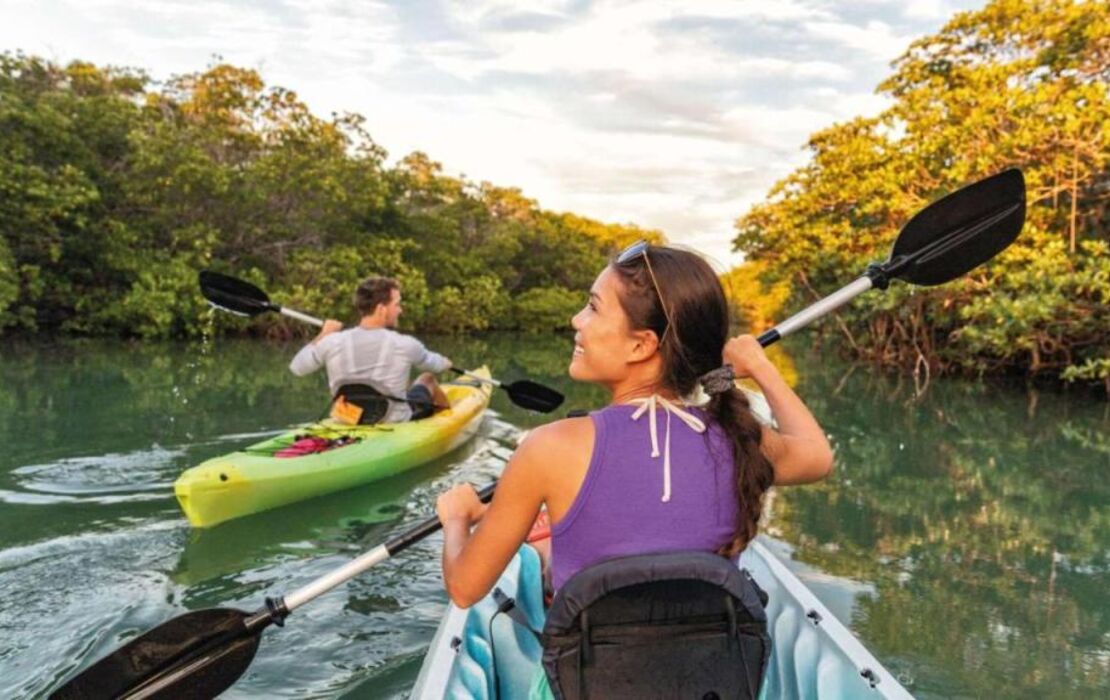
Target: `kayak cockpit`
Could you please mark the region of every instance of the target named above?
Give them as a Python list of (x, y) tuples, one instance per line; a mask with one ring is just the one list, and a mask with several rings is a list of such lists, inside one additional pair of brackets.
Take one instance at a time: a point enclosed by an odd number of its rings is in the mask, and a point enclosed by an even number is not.
[[(746, 570), (767, 594), (766, 627), (771, 643), (770, 655), (758, 694), (762, 698), (911, 698), (908, 692), (770, 551), (757, 539), (742, 553), (737, 566)], [(499, 603), (492, 594), (466, 610), (450, 605), (430, 648), (411, 697), (424, 700), (443, 698), (516, 698), (543, 697), (541, 664), (544, 650), (532, 631), (499, 612)], [(494, 587), (503, 594), (498, 599), (512, 598), (524, 621), (534, 630), (542, 630), (548, 619), (543, 603), (539, 556), (527, 545), (519, 551)]]

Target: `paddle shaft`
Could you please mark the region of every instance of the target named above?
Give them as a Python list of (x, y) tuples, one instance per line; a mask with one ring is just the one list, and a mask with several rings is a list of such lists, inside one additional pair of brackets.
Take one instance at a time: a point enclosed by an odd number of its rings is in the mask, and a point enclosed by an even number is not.
[(458, 368), (453, 367), (449, 370), (458, 374), (463, 375), (476, 380), (482, 383), (488, 384), (497, 387), (502, 387), (503, 383), (495, 379), (478, 376), (469, 372)]
[[(313, 599), (396, 554), (441, 529), (442, 525), (437, 517), (431, 517), (420, 524), (369, 551), (332, 572), (315, 580), (284, 597), (284, 607), (290, 612)], [(483, 502), (488, 502), (492, 497), (496, 486), (495, 482), (478, 491), (478, 498)]]
[(766, 347), (842, 306), (861, 294), (871, 289), (875, 284), (873, 279), (867, 275), (863, 275), (851, 283), (800, 311), (761, 335), (757, 339), (761, 346)]
[(324, 321), (320, 319), (286, 307), (277, 306), (275, 310), (276, 310), (281, 314), (289, 317), (317, 327), (321, 327), (324, 325)]

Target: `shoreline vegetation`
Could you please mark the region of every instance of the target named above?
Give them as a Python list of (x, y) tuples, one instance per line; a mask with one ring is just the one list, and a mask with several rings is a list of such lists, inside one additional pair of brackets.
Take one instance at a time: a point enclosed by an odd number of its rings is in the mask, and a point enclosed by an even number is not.
[(877, 117), (852, 119), (813, 135), (807, 145), (810, 161), (776, 184), (765, 199), (737, 220), (734, 246), (747, 260), (727, 275), (750, 318), (762, 324), (796, 310), (860, 274), (869, 261), (885, 259), (894, 233), (921, 207), (960, 186), (1010, 167), (1022, 168), (1029, 189), (1026, 224), (1015, 244), (992, 262), (937, 289), (893, 285), (887, 292), (862, 296), (819, 329), (827, 340), (855, 359), (911, 371), (923, 380), (941, 373), (1026, 375), (1101, 385), (1110, 397), (1110, 15), (1101, 2), (996, 0), (981, 10), (958, 14), (936, 34), (916, 40), (892, 65), (893, 73), (877, 87), (891, 105)]
[[(616, 250), (640, 237), (663, 242), (663, 232), (545, 210), (518, 189), (448, 176), (430, 156), (416, 151), (391, 165), (357, 113), (319, 118), (290, 90), (266, 85), (256, 71), (223, 64), (158, 83), (140, 69), (96, 66), (79, 60), (63, 66), (23, 53), (0, 53), (0, 334), (186, 338), (235, 332), (285, 339), (307, 331), (275, 314), (250, 320), (211, 314), (196, 287), (196, 272), (207, 267), (252, 280), (288, 306), (349, 320), (351, 289), (368, 274), (391, 274), (405, 286), (405, 325), (420, 332), (456, 334), (492, 330), (547, 332), (566, 328), (594, 274)], [(1038, 4), (997, 0), (979, 11), (959, 14), (937, 34), (918, 40), (893, 65), (893, 74), (878, 88), (893, 104), (877, 117), (853, 119), (815, 134), (808, 143), (810, 161), (774, 186), (765, 200), (737, 219), (734, 246), (747, 261), (722, 276), (742, 326), (759, 332), (852, 279), (871, 261), (885, 258), (894, 234), (917, 209), (964, 184), (1012, 165), (1023, 169), (1030, 191), (1026, 228), (1014, 246), (993, 262), (944, 287), (920, 290), (901, 285), (862, 298), (819, 327), (817, 339), (858, 360), (911, 371), (924, 380), (941, 373), (1028, 375), (1110, 388), (1110, 20), (1097, 2), (1051, 0)]]

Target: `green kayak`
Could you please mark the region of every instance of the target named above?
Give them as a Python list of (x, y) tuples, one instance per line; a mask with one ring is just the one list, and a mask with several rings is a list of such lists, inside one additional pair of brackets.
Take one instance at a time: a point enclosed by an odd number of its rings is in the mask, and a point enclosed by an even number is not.
[[(330, 420), (304, 426), (236, 452), (211, 459), (184, 472), (174, 484), (175, 496), (193, 527), (209, 527), (228, 520), (388, 477), (428, 462), (461, 445), (477, 431), (490, 398), (490, 384), (464, 380), (442, 385), (452, 407), (425, 419), (406, 423), (357, 426), (343, 425)], [(339, 447), (301, 456), (283, 457), (274, 455), (303, 437), (317, 437), (348, 442)], [(471, 374), (489, 379), (489, 370), (483, 366)]]

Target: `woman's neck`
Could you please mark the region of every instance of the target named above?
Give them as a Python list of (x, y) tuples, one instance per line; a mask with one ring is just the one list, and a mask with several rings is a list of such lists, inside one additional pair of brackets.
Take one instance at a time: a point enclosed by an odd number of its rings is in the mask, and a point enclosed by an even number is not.
[(610, 405), (624, 404), (636, 399), (646, 398), (656, 394), (673, 402), (679, 398), (674, 392), (661, 386), (658, 382), (648, 383), (626, 383), (609, 387), (611, 394)]

